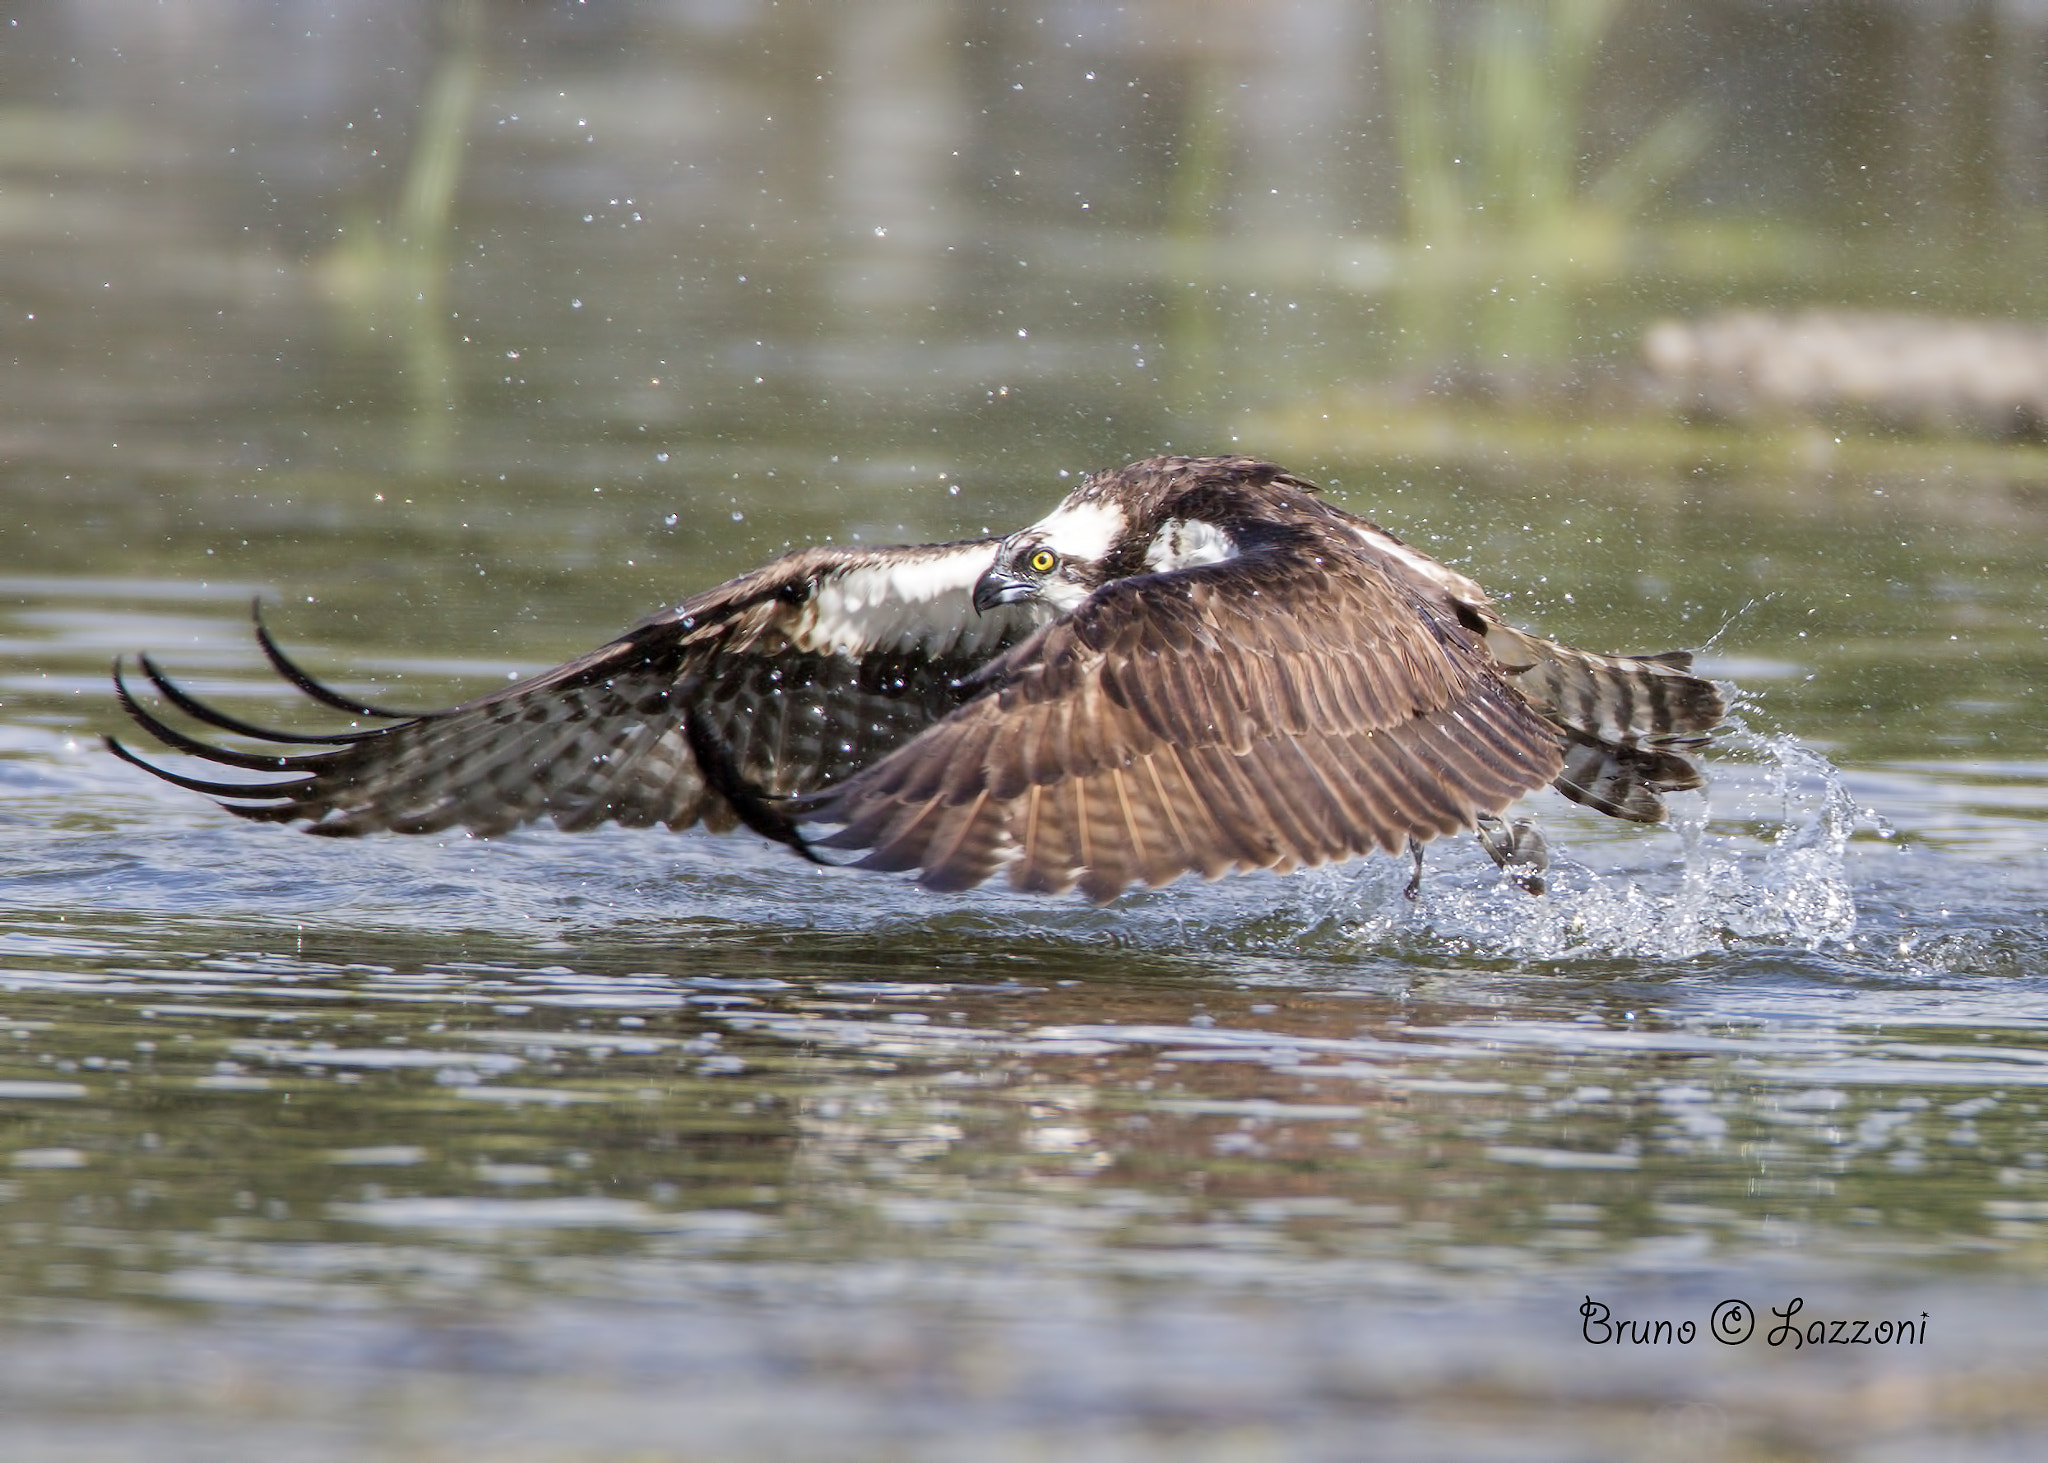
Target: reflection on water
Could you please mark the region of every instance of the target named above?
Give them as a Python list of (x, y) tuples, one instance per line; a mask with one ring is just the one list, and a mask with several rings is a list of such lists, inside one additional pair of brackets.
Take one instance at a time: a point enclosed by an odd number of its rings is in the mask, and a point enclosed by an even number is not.
[(498, 1286), (618, 1294), (573, 1257), (601, 1252), (630, 1273), (713, 1252), (753, 1266), (896, 1254), (1138, 1276), (1211, 1263), (1211, 1227), (1248, 1236), (1232, 1285), (1317, 1258), (1339, 1290), (1399, 1265), (1408, 1285), (1459, 1293), (1466, 1249), (1533, 1284), (1583, 1250), (1664, 1254), (1735, 1274), (1795, 1227), (1832, 1269), (1877, 1273), (1891, 1256), (2027, 1265), (2037, 1253), (2048, 1147), (2038, 1092), (2048, 1081), (2041, 1000), (1985, 981), (1928, 985), (1901, 956), (1870, 962), (1883, 979), (1770, 954), (1733, 982), (1727, 962), (1624, 971), (1339, 950), (1292, 958), (1270, 937), (1234, 956), (1138, 955), (1019, 929), (1006, 937), (906, 930), (893, 958), (822, 935), (668, 951), (669, 973), (628, 968), (657, 951), (611, 928), (570, 939), (572, 964), (458, 957), (391, 967), (324, 956), (337, 932), (309, 931), (278, 951), (234, 950), (258, 931), (217, 926), (211, 953), (134, 930), (126, 941), (64, 937), (54, 922), (9, 936), (1, 1096), (9, 1121), (7, 1285), (14, 1294), (266, 1299), (357, 1308), (482, 1298)]
[[(1119, 1419), (1163, 1415), (1292, 1433), (1310, 1415), (1335, 1428), (1397, 1379), (1409, 1406), (1452, 1405), (1481, 1374), (1507, 1412), (1591, 1405), (1622, 1374), (1647, 1398), (1712, 1400), (1742, 1435), (1810, 1407), (1864, 1384), (1944, 1390), (1995, 1341), (2005, 1377), (1942, 1426), (2011, 1423), (2041, 1362), (2037, 1330), (1976, 1278), (2035, 1274), (2048, 1244), (2048, 1011), (2033, 983), (1928, 971), (1912, 953), (1807, 955), (1768, 943), (1702, 960), (1505, 961), (1442, 938), (1304, 934), (1281, 887), (1256, 911), (1225, 898), (1184, 901), (1164, 939), (1159, 912), (1091, 933), (976, 900), (872, 936), (585, 915), (535, 942), (502, 932), (261, 921), (21, 919), (6, 942), (0, 1095), (8, 1152), (0, 1281), (14, 1298), (10, 1415), (138, 1405), (196, 1427), (276, 1415), (295, 1448), (421, 1446), (516, 1381), (513, 1416), (569, 1426), (593, 1385), (647, 1426), (711, 1417), (741, 1439), (779, 1395), (793, 1436), (891, 1453), (912, 1437), (1059, 1426), (1080, 1395)], [(1713, 1358), (1575, 1353), (1583, 1294), (1636, 1314), (1700, 1318), (1727, 1293), (1819, 1314), (1930, 1312), (1936, 1345), (1799, 1373), (1759, 1339)], [(332, 1411), (330, 1389), (395, 1401), (415, 1368), (458, 1385), (379, 1432)], [(566, 875), (528, 865), (526, 899), (621, 893), (617, 858)], [(203, 1353), (170, 1350), (138, 1373), (133, 1352), (195, 1305), (221, 1317)], [(676, 904), (716, 899), (703, 880), (669, 867)], [(78, 1369), (50, 1393), (29, 1341)], [(175, 1310), (108, 1332), (108, 1307)]]
[[(2048, 1020), (2041, 879), (2029, 764), (1927, 758), (1838, 771), (1780, 731), (1740, 733), (1715, 755), (1715, 783), (1666, 829), (1606, 829), (1551, 798), (1536, 807), (1561, 858), (1547, 899), (1507, 886), (1469, 843), (1439, 843), (1412, 904), (1398, 860), (1136, 894), (1109, 911), (990, 890), (942, 898), (890, 877), (818, 870), (747, 839), (653, 833), (331, 841), (245, 825), (111, 762), (86, 734), (114, 645), (171, 645), (209, 693), (271, 698), (233, 591), (209, 598), (21, 581), (0, 773), (12, 832), (0, 856), (14, 913), (0, 942), (0, 1281), (16, 1319), (5, 1348), (9, 1426), (121, 1446), (128, 1415), (163, 1429), (256, 1429), (314, 1458), (483, 1446), (484, 1417), (568, 1432), (585, 1454), (643, 1429), (704, 1428), (745, 1457), (767, 1416), (790, 1444), (838, 1456), (957, 1456), (961, 1438), (1054, 1436), (1087, 1404), (1093, 1432), (1156, 1448), (1182, 1426), (1226, 1427), (1248, 1447), (1322, 1431), (1333, 1449), (1386, 1408), (1413, 1422), (1418, 1457), (1453, 1440), (1518, 1454), (1541, 1417), (1569, 1454), (1625, 1386), (1628, 1437), (1653, 1447), (1669, 1407), (1713, 1408), (1728, 1448), (1765, 1436), (1839, 1437), (1872, 1387), (1900, 1400), (1886, 1425), (1935, 1433), (2039, 1425), (2035, 1282), (2048, 1251)], [(1929, 1314), (1926, 1348), (1798, 1362), (1766, 1345), (1611, 1357), (1576, 1334), (1588, 1296), (1629, 1315), (1701, 1320), (1728, 1295), (1830, 1315)], [(325, 651), (379, 690), (490, 682), (494, 664), (433, 659), (388, 638), (386, 655)], [(1436, 1422), (1479, 1388), (1490, 1402), (1470, 1425)], [(1746, 718), (1775, 711), (1779, 683), (1764, 679)]]
[[(2033, 1456), (2048, 1428), (2040, 1306), (2048, 1260), (2048, 767), (2042, 753), (2041, 448), (1884, 435), (1852, 422), (1679, 420), (1634, 381), (1645, 330), (1708, 309), (1824, 304), (1967, 317), (2039, 310), (2039, 17), (1906, 4), (1853, 25), (1789, 12), (1556, 6), (1599, 33), (1576, 78), (1545, 74), (1508, 5), (965, 8), (888, 3), (851, 10), (697, 2), (656, 6), (347, 8), (330, 15), (57, 2), (23, 11), (0, 65), (0, 1236), (0, 1453), (13, 1457), (1357, 1457), (1715, 1457)], [(551, 665), (795, 542), (940, 540), (1030, 522), (1089, 469), (1172, 448), (1269, 454), (1495, 590), (1514, 620), (1571, 643), (1634, 653), (1687, 645), (1744, 692), (1705, 793), (1650, 830), (1532, 799), (1558, 860), (1545, 899), (1506, 885), (1467, 841), (1433, 845), (1418, 898), (1397, 860), (1137, 893), (1109, 909), (816, 869), (748, 839), (630, 832), (328, 841), (241, 823), (106, 756), (111, 659), (146, 647), (195, 691), (262, 722), (317, 716), (263, 669), (247, 605), (309, 669), (379, 702), (435, 706)], [(1387, 38), (1427, 19), (1444, 62), (1435, 120), (1494, 151), (1404, 173), (1398, 143), (1431, 118)], [(1701, 1325), (1732, 1296), (1763, 1322), (1744, 1344), (1591, 1345), (1580, 1308)], [(1924, 1343), (1793, 1351), (1763, 1336), (1796, 1297), (1810, 1316), (1924, 1319)], [(1469, 209), (1518, 177), (1550, 179), (1500, 259), (1490, 217), (1404, 221), (1418, 186)], [(1580, 156), (1516, 174), (1509, 144), (1571, 142), (1572, 119), (1515, 125), (1542, 96), (1578, 98)], [(1498, 370), (1480, 343), (1568, 349), (1565, 370)], [(1539, 88), (1488, 101), (1474, 71)]]

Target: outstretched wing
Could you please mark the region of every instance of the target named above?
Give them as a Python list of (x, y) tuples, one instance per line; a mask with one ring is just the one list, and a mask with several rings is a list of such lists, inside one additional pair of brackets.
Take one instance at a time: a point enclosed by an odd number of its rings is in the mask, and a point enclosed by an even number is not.
[(1553, 784), (1566, 797), (1614, 817), (1642, 823), (1656, 823), (1666, 815), (1662, 793), (1700, 788), (1704, 779), (1688, 752), (1705, 744), (1726, 713), (1720, 688), (1691, 672), (1692, 655), (1682, 650), (1647, 656), (1606, 656), (1574, 649), (1514, 628), (1500, 619), (1484, 590), (1473, 580), (1413, 549), (1376, 525), (1339, 513), (1359, 541), (1439, 591), (1463, 623), (1483, 635), (1488, 649), (1518, 691), (1558, 727), (1565, 762)]
[(942, 890), (972, 886), (1005, 866), (1018, 888), (1055, 893), (1074, 885), (1104, 903), (1134, 881), (1157, 886), (1183, 873), (1315, 864), (1465, 829), (1554, 778), (1561, 765), (1558, 732), (1507, 685), (1477, 634), (1459, 621), (1441, 594), (1384, 556), (1329, 538), (1267, 542), (1224, 563), (1114, 582), (982, 673), (991, 689), (897, 752), (802, 806), (804, 818), (841, 824), (819, 846), (868, 849), (863, 867), (920, 870), (923, 883)]
[(977, 615), (971, 587), (993, 558), (994, 540), (900, 549), (813, 549), (794, 553), (647, 620), (611, 644), (546, 673), (442, 712), (403, 716), (331, 692), (284, 657), (258, 623), (258, 639), (278, 672), (316, 700), (361, 717), (402, 717), (392, 724), (322, 736), (275, 732), (224, 714), (181, 690), (145, 655), (142, 671), (170, 706), (211, 727), (265, 745), (261, 751), (219, 746), (179, 730), (138, 702), (116, 665), (116, 689), (128, 713), (163, 744), (221, 767), (274, 775), (244, 782), (195, 778), (149, 763), (110, 737), (111, 750), (167, 780), (214, 797), (241, 817), (306, 824), (308, 831), (345, 836), (380, 829), (425, 833), (458, 826), (489, 835), (547, 815), (566, 829), (600, 824), (730, 827), (743, 821), (774, 838), (792, 836), (769, 799), (826, 788), (910, 740), (967, 699), (961, 680), (1029, 635), (1044, 614), (1025, 604)]

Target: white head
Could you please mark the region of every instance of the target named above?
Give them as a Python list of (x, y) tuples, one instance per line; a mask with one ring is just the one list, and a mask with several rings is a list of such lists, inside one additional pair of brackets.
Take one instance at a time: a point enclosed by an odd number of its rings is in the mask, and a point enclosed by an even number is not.
[(1104, 581), (1106, 563), (1128, 528), (1123, 509), (1102, 499), (1069, 499), (1041, 520), (1004, 540), (997, 550), (994, 563), (975, 588), (975, 603), (979, 609), (1038, 598), (1063, 615), (1075, 609)]
[(1036, 600), (1063, 614), (1072, 612), (1112, 578), (1188, 570), (1234, 558), (1240, 551), (1235, 535), (1212, 518), (1218, 500), (1226, 503), (1247, 471), (1279, 472), (1250, 460), (1158, 458), (1086, 480), (1051, 513), (998, 545), (992, 566), (975, 585), (977, 608)]

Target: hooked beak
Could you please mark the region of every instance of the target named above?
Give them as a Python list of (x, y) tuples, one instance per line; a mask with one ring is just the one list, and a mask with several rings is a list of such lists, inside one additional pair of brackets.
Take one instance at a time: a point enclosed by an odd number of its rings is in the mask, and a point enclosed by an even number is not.
[(985, 613), (998, 606), (1016, 603), (1033, 597), (1038, 591), (1038, 585), (1034, 580), (1018, 575), (999, 566), (993, 566), (980, 576), (973, 589), (972, 601), (977, 613)]

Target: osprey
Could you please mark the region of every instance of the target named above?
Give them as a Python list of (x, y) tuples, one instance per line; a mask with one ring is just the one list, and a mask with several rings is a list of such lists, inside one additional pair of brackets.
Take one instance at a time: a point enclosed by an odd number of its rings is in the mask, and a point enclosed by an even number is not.
[(320, 735), (271, 731), (204, 705), (143, 656), (140, 668), (167, 704), (199, 722), (270, 748), (237, 751), (179, 731), (136, 700), (117, 661), (114, 685), (126, 713), (166, 746), (223, 767), (277, 775), (267, 780), (206, 781), (153, 765), (110, 737), (114, 753), (241, 816), (335, 835), (463, 829), (489, 836), (546, 816), (560, 826), (748, 827), (809, 855), (855, 849), (860, 868), (913, 871), (934, 890), (965, 890), (1001, 870), (1018, 889), (1110, 900), (1132, 885), (1413, 850), (1437, 836), (1472, 829), (1511, 877), (1541, 890), (1541, 837), (1499, 815), (1544, 784), (1617, 819), (1660, 821), (1665, 793), (1701, 785), (1690, 757), (1724, 715), (1720, 691), (1691, 673), (1688, 653), (1604, 657), (1508, 627), (1477, 583), (1319, 497), (1314, 484), (1244, 457), (1159, 457), (1088, 478), (1045, 518), (1012, 535), (924, 547), (801, 549), (653, 616), (608, 645), (555, 669), (441, 712), (394, 712), (335, 692), (286, 659), (258, 620), (257, 641), (277, 672), (318, 703), (387, 724)]

